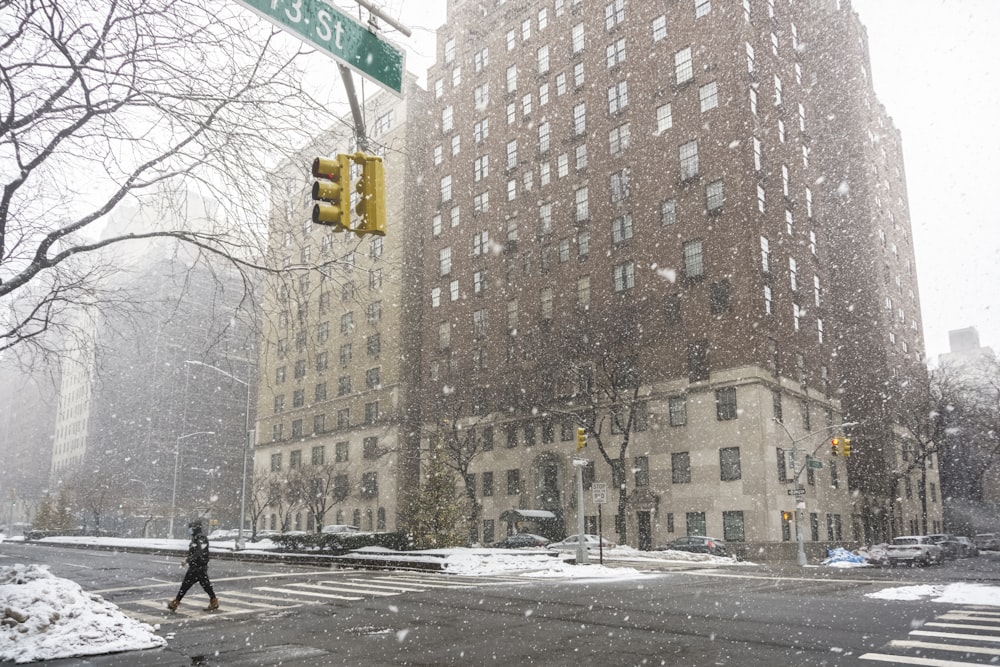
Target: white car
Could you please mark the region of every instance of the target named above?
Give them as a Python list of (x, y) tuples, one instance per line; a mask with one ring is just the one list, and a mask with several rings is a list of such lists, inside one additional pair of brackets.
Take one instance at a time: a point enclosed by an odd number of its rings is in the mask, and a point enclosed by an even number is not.
[[(567, 537), (563, 540), (559, 542), (550, 543), (546, 548), (561, 551), (570, 551), (575, 552), (579, 544), (579, 535), (575, 534)], [(603, 541), (603, 548), (608, 549), (613, 548), (615, 544), (606, 539), (600, 538), (596, 535), (590, 534), (585, 534), (584, 539), (586, 547), (591, 551), (598, 551)]]
[(906, 563), (914, 565), (922, 565), (939, 564), (944, 561), (944, 552), (942, 547), (932, 541), (926, 536), (900, 536), (895, 538), (885, 548), (889, 566), (894, 566), (901, 563)]

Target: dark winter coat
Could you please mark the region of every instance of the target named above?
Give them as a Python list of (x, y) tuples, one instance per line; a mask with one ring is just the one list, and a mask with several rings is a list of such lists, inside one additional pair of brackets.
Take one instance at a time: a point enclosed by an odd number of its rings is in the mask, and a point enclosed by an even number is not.
[(210, 559), (209, 548), (209, 542), (206, 536), (199, 531), (192, 535), (186, 560), (189, 566), (199, 568), (207, 568)]

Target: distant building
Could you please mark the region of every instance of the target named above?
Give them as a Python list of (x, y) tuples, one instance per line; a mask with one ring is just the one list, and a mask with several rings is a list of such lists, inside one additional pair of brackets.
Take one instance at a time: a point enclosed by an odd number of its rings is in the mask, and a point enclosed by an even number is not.
[[(172, 512), (180, 531), (189, 516), (204, 515), (215, 523), (234, 527), (238, 521), (247, 393), (245, 381), (253, 383), (252, 313), (240, 310), (248, 300), (243, 279), (224, 261), (208, 266), (185, 247), (168, 240), (122, 244), (116, 287), (122, 291), (122, 304), (80, 316), (90, 319), (91, 345), (63, 362), (49, 484), (52, 493), (65, 484), (72, 488), (78, 504), (90, 507), (79, 516), (86, 526), (121, 532), (141, 531), (147, 534), (166, 534)], [(123, 210), (104, 233), (113, 235), (119, 224), (142, 225), (142, 213)]]

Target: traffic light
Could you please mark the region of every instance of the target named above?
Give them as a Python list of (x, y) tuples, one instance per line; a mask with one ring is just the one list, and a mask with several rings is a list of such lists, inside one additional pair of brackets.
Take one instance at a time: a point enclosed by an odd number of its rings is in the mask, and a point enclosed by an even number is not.
[(356, 187), (359, 198), (355, 211), (360, 218), (360, 222), (353, 231), (359, 236), (371, 234), (382, 236), (386, 235), (385, 190), (384, 167), (381, 157), (368, 155), (359, 152), (354, 155), (355, 161), (360, 162), (362, 168), (361, 175)]
[(844, 438), (842, 441), (842, 455), (845, 457), (849, 457), (851, 454), (851, 440), (848, 438)]
[(586, 429), (578, 427), (576, 430), (576, 435), (577, 451), (581, 450), (587, 446), (587, 442)]
[(840, 439), (835, 437), (831, 439), (831, 452), (832, 456), (836, 457), (840, 455)]
[(350, 231), (350, 177), (351, 157), (345, 154), (339, 154), (334, 158), (316, 157), (312, 164), (312, 175), (320, 180), (313, 183), (312, 190), (312, 198), (315, 202), (312, 212), (312, 222), (335, 227), (335, 231)]
[(781, 513), (782, 519), (784, 522), (788, 522), (792, 520), (793, 518), (793, 513), (790, 511), (782, 511)]

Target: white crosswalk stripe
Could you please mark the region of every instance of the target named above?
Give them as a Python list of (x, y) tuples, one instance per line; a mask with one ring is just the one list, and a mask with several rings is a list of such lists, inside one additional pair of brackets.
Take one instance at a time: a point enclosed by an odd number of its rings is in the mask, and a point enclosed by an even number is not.
[(120, 605), (125, 612), (140, 621), (155, 625), (160, 624), (181, 623), (193, 619), (201, 620), (239, 615), (278, 612), (310, 605), (358, 602), (367, 599), (376, 599), (440, 589), (464, 589), (524, 581), (515, 578), (491, 577), (457, 577), (452, 575), (399, 573), (365, 575), (353, 570), (345, 570), (310, 576), (303, 575), (304, 581), (267, 581), (265, 577), (261, 577), (261, 585), (251, 585), (249, 589), (229, 590), (217, 585), (221, 608), (214, 612), (204, 611), (209, 599), (201, 592), (190, 591), (175, 612), (168, 611), (164, 598), (135, 600)]
[[(909, 633), (911, 639), (891, 641), (878, 651), (861, 655), (859, 659), (899, 665), (915, 665), (927, 667), (965, 667), (971, 665), (996, 664), (1000, 659), (1000, 611), (990, 607), (966, 606), (940, 615)], [(924, 641), (930, 638), (937, 641)]]

